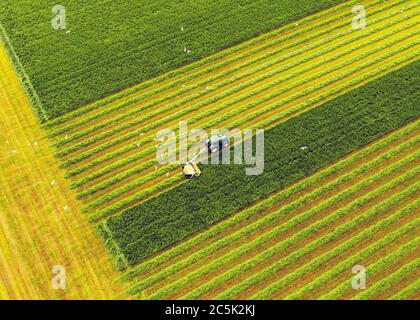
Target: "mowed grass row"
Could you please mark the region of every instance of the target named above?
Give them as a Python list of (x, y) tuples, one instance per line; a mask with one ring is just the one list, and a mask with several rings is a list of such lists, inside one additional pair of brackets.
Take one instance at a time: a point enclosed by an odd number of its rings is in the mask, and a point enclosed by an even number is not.
[[(302, 277), (309, 275), (312, 279), (313, 273), (318, 273), (318, 268), (324, 268), (323, 272), (327, 270), (336, 262), (344, 258), (349, 254), (356, 252), (367, 242), (383, 239), (383, 237), (397, 228), (402, 224), (415, 218), (415, 211), (419, 206), (409, 206), (398, 211), (394, 215), (394, 211), (389, 209), (390, 205), (400, 206), (393, 201), (401, 200), (403, 196), (407, 196), (407, 192), (401, 195), (398, 195), (389, 200), (374, 207), (365, 213), (367, 216), (358, 216), (344, 225), (340, 226), (332, 232), (324, 235), (309, 245), (310, 250), (317, 247), (319, 243), (324, 246), (313, 254), (306, 248), (297, 251), (263, 270), (240, 283), (227, 290), (218, 296), (218, 298), (232, 297), (237, 296), (250, 298), (257, 297), (261, 299), (295, 299), (295, 295), (289, 286), (292, 285), (298, 288), (302, 281)], [(335, 244), (331, 246), (328, 242), (343, 230), (347, 230), (352, 236), (346, 235)], [(375, 224), (371, 225), (368, 224), (369, 228), (363, 229), (366, 225), (365, 218), (372, 219), (372, 213), (378, 214), (382, 214), (380, 218), (375, 219)], [(352, 233), (353, 230), (348, 228), (353, 226), (357, 226), (356, 222), (364, 224), (361, 228), (359, 225), (357, 232)], [(411, 231), (420, 225), (410, 225), (409, 231)], [(291, 264), (299, 266), (297, 269), (287, 267)], [(284, 295), (283, 290), (289, 291), (289, 295)], [(405, 233), (397, 231), (399, 236), (405, 235)], [(412, 195), (414, 191), (410, 189), (408, 195)], [(276, 272), (274, 279), (268, 278)], [(386, 215), (393, 212), (392, 216)], [(360, 229), (364, 230), (359, 234)], [(406, 217), (411, 212), (411, 216)], [(390, 243), (386, 241), (385, 245)], [(255, 287), (251, 286), (255, 283)]]
[(420, 277), (418, 277), (418, 279), (414, 281), (406, 287), (401, 290), (396, 294), (395, 294), (388, 299), (392, 300), (410, 300), (408, 299), (414, 300), (418, 300), (420, 296)]
[[(97, 139), (97, 138), (98, 137), (94, 138)], [(91, 150), (91, 152), (92, 152), (92, 151)]]
[[(400, 281), (409, 276), (410, 282), (414, 281), (419, 278), (420, 258), (417, 256), (414, 260), (408, 263), (401, 267), (398, 271), (376, 283), (370, 288), (364, 292), (357, 294), (353, 299), (357, 300), (361, 300), (376, 299), (378, 296), (380, 300), (382, 295), (388, 295), (388, 291), (391, 287), (396, 285)], [(420, 246), (417, 246), (417, 253)]]
[[(342, 214), (355, 215), (354, 209), (367, 203), (385, 192), (390, 196), (390, 189), (405, 180), (397, 175), (416, 163), (417, 154), (412, 153), (420, 145), (418, 121), (364, 149), (310, 177), (247, 209), (192, 239), (128, 271), (121, 280), (139, 280), (130, 290), (131, 295), (142, 293), (155, 298), (165, 297), (165, 294), (174, 294), (185, 285), (191, 289), (191, 283), (198, 284), (202, 278), (204, 282), (209, 280), (209, 275), (223, 274), (228, 266), (235, 267), (236, 263), (250, 259), (253, 253), (258, 253), (263, 248), (270, 250), (278, 239), (289, 241), (288, 236), (296, 237), (288, 242), (291, 247), (299, 239), (305, 241), (304, 235), (312, 239), (311, 235), (319, 229), (311, 227), (319, 219), (340, 210)], [(388, 183), (390, 188), (380, 189), (381, 183), (385, 184), (394, 177), (396, 181)], [(370, 196), (362, 200), (357, 198), (370, 189)], [(340, 207), (348, 203), (353, 200), (344, 212)], [(407, 177), (413, 178), (417, 174), (409, 173)], [(298, 237), (293, 236), (299, 231), (304, 232)], [(242, 268), (232, 270), (232, 276)], [(229, 228), (239, 223), (240, 227)], [(302, 231), (305, 226), (310, 229)], [(284, 250), (288, 247), (283, 245)], [(307, 189), (306, 193), (301, 191)]]
[[(291, 24), (286, 26), (265, 34), (261, 35), (241, 44), (222, 51), (213, 55), (177, 69), (171, 71), (153, 79), (139, 84), (123, 91), (100, 100), (88, 106), (82, 107), (59, 118), (54, 119), (44, 124), (44, 127), (49, 128), (55, 127), (54, 134), (60, 134), (83, 125), (90, 121), (94, 121), (98, 116), (103, 117), (128, 106), (134, 102), (138, 102), (142, 99), (152, 96), (159, 92), (174, 88), (185, 83), (189, 80), (201, 77), (214, 70), (227, 65), (233, 61), (239, 60), (244, 54), (249, 55), (270, 46), (271, 41), (273, 36), (280, 37), (287, 33), (293, 35), (296, 24)], [(331, 16), (335, 19), (334, 14), (342, 13), (342, 9), (357, 3), (356, 1), (348, 1), (348, 3), (336, 6), (330, 9), (304, 18), (300, 22), (310, 27), (311, 23), (318, 18), (325, 18), (325, 25), (332, 21), (324, 17)], [(253, 50), (247, 50), (251, 45), (255, 45)], [(98, 108), (102, 109), (100, 113), (96, 110)], [(348, 10), (344, 15), (349, 16)], [(187, 85), (186, 90), (191, 89)], [(126, 104), (121, 104), (121, 102), (126, 102)], [(126, 100), (130, 97), (130, 101)], [(381, 2), (378, 0), (375, 3)]]
[(162, 0), (155, 1), (145, 0), (116, 0), (111, 3), (109, 0), (68, 0), (62, 4), (66, 9), (67, 22), (65, 30), (51, 30), (52, 8), (57, 4), (52, 0), (35, 0), (33, 1), (4, 1), (0, 9), (0, 20), (11, 41), (9, 46), (13, 47), (41, 100), (35, 107), (43, 110), (41, 120), (51, 119), (115, 92), (183, 65), (204, 57), (305, 16), (331, 7), (345, 0), (301, 0), (297, 6), (287, 1), (259, 0), (221, 0), (217, 1), (193, 0), (167, 2)]
[[(321, 36), (317, 37), (312, 30), (308, 37), (316, 39), (297, 52), (293, 51), (297, 40), (290, 35), (289, 51), (285, 58), (279, 55), (284, 46), (275, 47), (278, 55), (272, 54), (273, 48), (258, 53), (255, 63), (244, 69), (240, 63), (232, 75), (226, 67), (224, 85), (216, 90), (211, 82), (208, 90), (203, 89), (178, 101), (177, 95), (172, 95), (176, 105), (165, 102), (156, 105), (153, 96), (147, 98), (149, 106), (144, 110), (144, 105), (130, 104), (109, 119), (105, 115), (104, 123), (99, 116), (84, 130), (80, 128), (63, 131), (60, 127), (59, 154), (64, 157), (64, 166), (68, 166), (68, 176), (72, 176), (74, 186), (79, 192), (79, 196), (86, 204), (84, 212), (97, 212), (93, 219), (118, 212), (182, 181), (177, 172), (178, 168), (172, 166), (162, 167), (157, 166), (154, 157), (156, 142), (154, 136), (158, 130), (176, 125), (179, 120), (186, 120), (199, 127), (213, 127), (229, 122), (243, 128), (252, 123), (255, 127), (260, 123), (272, 125), (310, 108), (323, 101), (339, 86), (342, 91), (356, 85), (355, 76), (363, 70), (366, 80), (386, 70), (378, 66), (392, 68), (393, 58), (405, 59), (397, 53), (415, 49), (415, 29), (416, 5), (397, 2), (375, 4), (372, 12), (378, 11), (377, 17), (373, 16), (371, 29), (365, 33), (357, 33), (332, 26), (328, 37), (328, 26), (321, 27)], [(335, 24), (347, 23), (342, 17), (346, 11), (342, 11)], [(363, 57), (373, 59), (360, 67), (359, 62)], [(404, 58), (411, 59), (416, 55), (413, 51)], [(272, 55), (265, 60), (260, 59), (263, 54)], [(165, 92), (158, 92), (159, 98), (164, 99)], [(396, 49), (389, 54), (389, 44)], [(377, 47), (366, 52), (368, 45)], [(132, 121), (127, 121), (126, 114), (130, 114)], [(245, 64), (253, 61), (248, 57)], [(266, 118), (257, 118), (266, 113)], [(137, 109), (142, 110), (140, 118)], [(192, 101), (193, 105), (183, 106)], [(326, 80), (318, 84), (320, 78)], [(311, 98), (312, 105), (306, 102)]]
[[(203, 176), (162, 194), (120, 214), (107, 219), (100, 224), (101, 231), (114, 257), (124, 266), (124, 261), (131, 264), (143, 259), (209, 225), (272, 193), (336, 160), (355, 149), (369, 143), (390, 131), (418, 117), (418, 97), (412, 84), (417, 78), (418, 61), (411, 64), (339, 97), (301, 115), (278, 125), (265, 133), (265, 143), (267, 150), (265, 154), (265, 171), (259, 176), (246, 176), (243, 171), (244, 167), (235, 165), (203, 166)], [(307, 152), (302, 152), (300, 146), (307, 146)], [(224, 201), (226, 194), (230, 196), (229, 201)]]
[[(395, 222), (402, 223), (410, 222), (415, 217), (415, 212), (419, 207), (419, 202), (405, 206), (394, 215), (378, 221), (377, 225), (389, 227), (384, 230), (376, 226), (366, 233), (371, 235), (367, 238), (359, 238), (359, 235), (349, 238), (351, 241), (345, 242), (337, 248), (330, 250), (325, 250), (325, 253), (318, 255), (308, 263), (302, 266), (285, 277), (276, 281), (261, 291), (252, 296), (264, 299), (301, 299), (309, 291), (307, 287), (299, 288), (294, 292), (290, 288), (286, 288), (287, 284), (296, 281), (300, 284), (318, 280), (318, 275), (325, 276), (324, 280), (333, 273), (351, 271), (352, 267), (358, 264), (362, 258), (379, 253), (383, 255), (393, 250), (390, 240), (395, 241), (397, 234), (399, 240), (410, 241), (415, 235), (418, 224), (413, 228), (409, 228), (406, 233), (397, 231), (394, 235), (390, 234), (396, 227)], [(407, 252), (412, 254), (415, 249), (412, 244), (402, 252), (392, 256), (396, 258), (402, 253), (406, 254)], [(403, 193), (394, 197), (396, 199), (400, 198), (407, 193)], [(375, 282), (375, 278), (369, 278), (371, 284)], [(339, 269), (334, 265), (338, 262), (340, 263)], [(349, 289), (349, 282), (344, 282), (347, 286)], [(320, 290), (326, 291), (321, 286)], [(373, 230), (381, 232), (374, 233)], [(410, 197), (408, 201), (413, 201)], [(387, 199), (385, 203), (392, 203), (387, 201)], [(365, 249), (365, 245), (369, 246)], [(296, 280), (300, 277), (299, 281)]]
[[(166, 173), (169, 178), (169, 171), (173, 166), (168, 166), (159, 169), (151, 173), (148, 177), (140, 176), (141, 179), (135, 180), (111, 191), (107, 192), (99, 197), (94, 199), (86, 205), (83, 209), (84, 212), (89, 212), (96, 208), (98, 209), (95, 216), (100, 217), (110, 214), (122, 209), (140, 197), (143, 198), (147, 195), (147, 191), (143, 189), (147, 183), (156, 176)], [(80, 193), (79, 198), (84, 198), (88, 194), (93, 192), (92, 187)], [(139, 189), (140, 194), (137, 193), (131, 197), (127, 197), (127, 192), (131, 192), (135, 188)], [(115, 183), (121, 177), (113, 177), (110, 185), (114, 185)], [(173, 172), (175, 180), (181, 180), (180, 176), (175, 172)], [(99, 190), (103, 188), (103, 185), (109, 186), (110, 181), (108, 181), (99, 186)], [(251, 116), (246, 118), (250, 124), (255, 115)], [(152, 184), (155, 190), (160, 187), (160, 185)], [(144, 168), (145, 164), (142, 164), (140, 168)], [(134, 171), (138, 174), (138, 167)], [(265, 120), (272, 121), (271, 117)], [(165, 180), (163, 184), (168, 183)], [(274, 117), (278, 117), (277, 113)], [(129, 174), (133, 174), (132, 170)], [(167, 180), (171, 182), (171, 179)]]
[[(83, 141), (82, 145), (90, 145), (91, 142), (89, 141)], [(94, 141), (101, 140), (99, 139), (103, 137), (99, 137), (95, 136), (94, 139)], [(67, 152), (69, 152), (68, 150), (67, 151), (63, 151), (62, 153), (59, 154), (63, 155)], [(75, 145), (77, 146), (73, 146), (73, 148), (77, 148), (81, 146), (79, 145)], [(113, 130), (120, 130), (119, 126), (118, 128), (114, 128)], [(83, 136), (87, 135), (86, 134), (86, 132), (83, 132)], [(70, 141), (68, 140), (64, 140), (64, 142)], [(247, 83), (248, 86), (251, 83)], [(242, 88), (244, 85), (245, 84), (242, 84)], [(108, 132), (107, 134), (109, 134)]]
[[(212, 250), (225, 248), (238, 239), (239, 230), (254, 223), (254, 230), (270, 224), (272, 219), (260, 220), (280, 205), (286, 205), (299, 198), (298, 202), (289, 209), (297, 208), (313, 201), (321, 194), (338, 187), (352, 177), (360, 176), (372, 163), (378, 164), (384, 161), (395, 153), (418, 142), (417, 136), (420, 132), (420, 123), (415, 121), (367, 146), (357, 152), (353, 153), (336, 163), (280, 191), (244, 210), (190, 239), (142, 263), (123, 274), (119, 280), (124, 281), (129, 281), (137, 277), (146, 278), (166, 268), (167, 275), (176, 272), (182, 266), (186, 266), (185, 262), (174, 267), (171, 266), (189, 256), (191, 263), (207, 256)], [(197, 250), (204, 247), (208, 247), (207, 252), (203, 250), (202, 255), (194, 255)], [(352, 170), (356, 171), (351, 175), (345, 175)], [(362, 166), (362, 160), (366, 161), (366, 166)], [(218, 246), (212, 245), (219, 241)], [(328, 184), (327, 188), (321, 188)], [(388, 152), (393, 149), (392, 153)], [(376, 158), (375, 162), (371, 161)], [(330, 183), (335, 180), (335, 183)]]
[[(177, 97), (195, 89), (200, 89), (210, 82), (227, 76), (241, 68), (248, 67), (267, 58), (278, 54), (279, 50), (285, 50), (321, 35), (327, 35), (332, 29), (342, 27), (349, 23), (344, 18), (350, 18), (348, 10), (336, 12), (340, 7), (336, 7), (333, 12), (326, 11), (320, 16), (313, 16), (297, 23), (306, 25), (298, 30), (291, 32), (287, 32), (282, 28), (225, 51), (199, 62), (177, 70), (175, 78), (171, 78), (171, 73), (148, 82), (142, 83), (139, 87), (151, 89), (132, 97), (131, 91), (123, 92), (118, 95), (117, 104), (112, 98), (108, 98), (114, 103), (105, 104), (100, 102), (80, 110), (73, 114), (69, 114), (62, 118), (49, 122), (44, 126), (49, 127), (54, 126), (54, 131), (50, 134), (53, 136), (65, 133), (70, 133), (77, 128), (79, 132), (87, 122), (94, 122), (101, 125), (107, 125), (103, 118), (109, 116), (123, 108), (137, 113), (124, 112), (121, 116), (128, 118), (132, 115), (137, 114), (171, 98)], [(76, 131), (68, 140), (58, 142), (62, 144), (67, 144), (77, 138), (81, 133)], [(80, 117), (81, 111), (86, 109), (91, 112), (88, 117)], [(371, 8), (373, 15), (386, 7), (377, 8)], [(155, 98), (149, 104), (143, 104), (146, 98)], [(129, 100), (121, 101), (123, 95), (130, 96)], [(290, 40), (295, 40), (280, 47), (278, 45)], [(62, 119), (67, 119), (63, 126), (58, 125)], [(170, 77), (170, 81), (162, 86), (166, 77)], [(297, 36), (302, 36), (302, 39), (297, 39)], [(106, 120), (116, 120), (111, 117)], [(191, 80), (198, 81), (191, 84)], [(100, 106), (100, 111), (95, 110)], [(234, 63), (234, 70), (231, 69)], [(157, 95), (161, 100), (156, 99)], [(393, 6), (398, 4), (393, 2)], [(305, 22), (305, 20), (315, 20)], [(203, 68), (201, 63), (205, 63)], [(375, 0), (376, 4), (380, 2)], [(296, 28), (295, 24), (291, 25)]]
[[(349, 266), (353, 266), (355, 262), (366, 267), (366, 275), (370, 282), (384, 278), (386, 274), (403, 265), (405, 261), (409, 261), (415, 256), (415, 252), (420, 248), (420, 238), (415, 236), (407, 242), (403, 237), (403, 240), (399, 239), (395, 241), (396, 246), (395, 250), (389, 250), (389, 247), (385, 247), (386, 250), (381, 258), (375, 257), (377, 259), (366, 264), (372, 255), (375, 256), (374, 251), (367, 248), (356, 256), (350, 257), (342, 262), (334, 268), (315, 281), (302, 288), (292, 296), (296, 298), (309, 298), (315, 296), (310, 294), (318, 287), (324, 288), (330, 282), (336, 287), (330, 287), (329, 291), (322, 289), (317, 292), (319, 299), (348, 299), (359, 293), (351, 287), (352, 276), (345, 272)], [(335, 280), (338, 275), (345, 275), (339, 281)], [(320, 295), (321, 290), (328, 293)], [(370, 247), (375, 250), (375, 244)]]
[[(352, 186), (353, 190), (344, 190), (333, 197), (292, 218), (281, 223), (265, 234), (260, 228), (257, 237), (250, 242), (244, 235), (242, 241), (236, 242), (236, 248), (229, 252), (224, 252), (216, 259), (211, 255), (203, 262), (187, 267), (187, 272), (166, 276), (160, 279), (161, 283), (150, 281), (150, 279), (142, 280), (130, 291), (133, 293), (140, 288), (145, 289), (153, 283), (150, 291), (146, 290), (143, 294), (153, 299), (176, 298), (184, 297), (189, 299), (212, 298), (231, 299), (242, 293), (241, 298), (249, 298), (249, 294), (244, 296), (244, 291), (257, 288), (263, 282), (265, 286), (277, 279), (281, 279), (279, 283), (274, 282), (265, 294), (271, 293), (298, 280), (302, 275), (299, 269), (291, 268), (292, 273), (286, 282), (284, 275), (277, 273), (289, 265), (306, 259), (314, 250), (325, 251), (330, 241), (336, 241), (342, 245), (327, 251), (327, 255), (336, 254), (352, 247), (363, 239), (372, 238), (372, 229), (362, 229), (369, 226), (369, 219), (377, 218), (374, 222), (382, 227), (393, 225), (408, 214), (412, 214), (419, 207), (403, 210), (397, 215), (390, 218), (385, 223), (384, 216), (391, 212), (392, 206), (404, 201), (411, 195), (418, 191), (418, 185), (412, 185), (400, 192), (399, 186), (408, 181), (414, 182), (418, 175), (419, 171), (415, 169), (410, 170), (402, 175), (384, 177), (394, 171), (400, 173), (406, 164), (406, 160), (391, 165), (384, 171), (384, 175), (378, 174), (371, 177), (371, 186), (364, 181)], [(346, 239), (346, 232), (351, 234), (352, 230), (363, 231), (360, 238), (350, 236), (345, 246), (340, 241), (340, 237)], [(360, 198), (350, 198), (356, 188), (360, 188), (359, 193), (366, 189), (371, 191)], [(311, 214), (316, 218), (305, 225), (305, 221)], [(311, 268), (318, 266), (318, 262), (312, 262)], [(342, 198), (337, 207), (337, 196)], [(347, 196), (352, 200), (346, 202)], [(385, 183), (374, 184), (381, 181)], [(153, 280), (159, 279), (155, 276)]]

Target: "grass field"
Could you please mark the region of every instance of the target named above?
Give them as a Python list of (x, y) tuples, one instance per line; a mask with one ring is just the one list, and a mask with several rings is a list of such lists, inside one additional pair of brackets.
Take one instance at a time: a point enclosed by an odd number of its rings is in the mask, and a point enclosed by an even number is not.
[[(41, 129), (30, 103), (5, 51), (4, 47), (0, 45), (0, 122), (2, 129), (0, 133), (0, 208), (0, 299), (108, 299), (122, 297), (123, 286), (117, 284), (110, 286), (116, 274), (106, 252), (93, 229), (80, 214), (80, 205), (71, 191), (45, 138), (45, 132)], [(54, 290), (51, 285), (53, 265), (62, 265), (66, 268), (67, 290)]]
[(302, 0), (297, 3), (283, 0), (221, 0), (217, 1), (197, 0), (178, 1), (124, 0), (115, 0), (111, 2), (106, 0), (67, 0), (62, 3), (66, 11), (66, 29), (51, 31), (52, 10), (58, 3), (52, 0), (39, 0), (25, 1), (3, 0), (0, 6), (0, 19), (14, 49), (22, 64), (23, 69), (31, 81), (36, 94), (33, 101), (41, 120), (50, 119), (107, 95), (208, 55), (289, 22), (327, 8), (344, 0)]
[[(420, 299), (419, 266), (420, 225), (419, 208), (420, 145), (419, 30), (420, 4), (419, 0), (222, 0), (150, 1), (66, 0), (67, 30), (51, 30), (52, 7), (58, 4), (49, 0), (4, 0), (0, 7), (0, 154), (0, 299), (396, 299)], [(245, 176), (245, 165), (200, 165), (202, 176), (189, 180), (182, 175), (180, 165), (159, 165), (156, 159), (157, 132), (169, 128), (177, 132), (180, 121), (187, 121), (189, 128), (265, 129), (265, 166), (262, 175)], [(63, 265), (67, 272), (67, 290), (52, 289), (53, 265)], [(352, 28), (353, 6), (364, 5), (367, 13), (367, 27), (358, 31)], [(367, 290), (352, 289), (353, 266), (366, 266)]]
[[(417, 87), (420, 62), (413, 63), (334, 99), (318, 107), (285, 122), (265, 132), (264, 173), (254, 176), (246, 176), (244, 170), (245, 165), (212, 165), (202, 166), (203, 176), (157, 196), (139, 205), (111, 218), (100, 224), (100, 229), (118, 263), (123, 265), (130, 264), (147, 257), (232, 213), (337, 159), (349, 152), (414, 119), (419, 116)], [(307, 147), (305, 151), (300, 150), (302, 146)]]
[[(367, 266), (369, 286), (393, 274), (401, 267), (416, 262), (419, 242), (418, 231), (420, 226), (417, 212), (419, 207), (419, 162), (420, 124), (417, 120), (344, 157), (339, 161), (303, 179), (236, 214), (232, 217), (204, 231), (173, 248), (131, 269), (121, 277), (121, 281), (131, 281), (132, 285), (129, 292), (140, 297), (153, 299), (174, 298), (200, 299), (205, 298), (241, 299), (256, 298), (263, 299), (296, 298), (348, 298), (357, 297), (357, 292), (351, 288), (351, 266), (358, 264)], [(370, 298), (394, 296), (402, 287), (397, 290), (378, 285)], [(416, 278), (417, 271), (410, 270), (409, 277), (410, 281)], [(418, 293), (411, 291), (408, 297), (416, 297)], [(397, 276), (394, 280), (386, 283), (390, 285), (402, 277)]]
[(83, 210), (93, 220), (123, 211), (161, 192), (166, 191), (183, 181), (176, 166), (158, 166), (155, 159), (156, 133), (163, 128), (176, 127), (179, 121), (188, 120), (189, 125), (202, 128), (225, 127), (270, 127), (287, 120), (416, 59), (418, 55), (418, 2), (394, 1), (365, 1), (371, 15), (370, 27), (356, 32), (348, 27), (353, 1), (338, 6), (277, 30), (165, 75), (49, 122), (45, 125), (58, 150), (57, 154), (72, 181), (71, 185), (84, 203)]

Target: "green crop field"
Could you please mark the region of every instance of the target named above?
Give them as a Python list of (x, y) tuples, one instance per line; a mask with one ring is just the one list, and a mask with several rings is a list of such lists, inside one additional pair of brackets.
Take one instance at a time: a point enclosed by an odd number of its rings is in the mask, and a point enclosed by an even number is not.
[[(130, 264), (145, 258), (204, 227), (305, 175), (310, 173), (328, 163), (419, 116), (419, 97), (416, 86), (420, 79), (420, 63), (415, 62), (410, 65), (339, 97), (327, 103), (275, 127), (265, 133), (265, 164), (264, 173), (256, 176), (248, 176), (244, 174), (245, 165), (213, 165), (203, 166), (203, 177), (173, 189), (109, 219), (98, 225), (117, 261), (121, 263), (125, 261)], [(301, 147), (308, 148), (301, 151)]]
[(179, 66), (206, 56), (227, 47), (309, 14), (317, 12), (344, 0), (306, 0), (296, 3), (283, 0), (224, 0), (220, 1), (194, 0), (181, 1), (119, 0), (111, 2), (104, 0), (66, 0), (60, 4), (65, 6), (68, 19), (65, 30), (51, 31), (52, 8), (57, 5), (57, 1), (49, 0), (23, 1), (3, 0), (0, 9), (0, 20), (21, 63), (36, 93), (38, 99), (34, 99), (35, 105), (42, 120), (50, 119), (121, 89), (125, 88)]
[[(0, 119), (3, 129), (0, 136), (0, 299), (284, 300), (288, 299), (393, 300), (420, 299), (419, 237), (420, 113), (420, 0), (136, 0), (62, 0), (3, 0), (0, 4)], [(227, 129), (230, 146), (215, 154), (216, 159), (229, 154), (228, 164), (202, 163), (199, 156), (188, 163), (181, 153), (196, 154), (199, 132), (202, 150), (213, 149), (206, 140), (218, 129)], [(176, 142), (166, 156), (176, 156), (175, 162), (165, 163), (158, 158), (168, 141)], [(246, 171), (258, 166), (253, 176)]]
[(154, 159), (158, 143), (155, 139), (156, 133), (167, 128), (177, 128), (179, 121), (188, 121), (188, 125), (208, 129), (220, 127), (243, 129), (251, 127), (268, 128), (285, 121), (317, 106), (332, 98), (357, 87), (410, 62), (417, 56), (418, 45), (417, 34), (418, 7), (416, 3), (401, 1), (384, 2), (371, 0), (368, 7), (371, 13), (370, 28), (356, 32), (349, 28), (343, 28), (352, 16), (350, 8), (356, 1), (343, 4), (304, 19), (292, 25), (288, 25), (189, 65), (62, 116), (46, 123), (48, 134), (57, 148), (57, 154), (78, 197), (84, 203), (83, 210), (91, 221), (97, 221), (107, 216), (119, 213), (147, 199), (176, 186), (185, 180), (178, 174), (179, 166), (161, 165)]

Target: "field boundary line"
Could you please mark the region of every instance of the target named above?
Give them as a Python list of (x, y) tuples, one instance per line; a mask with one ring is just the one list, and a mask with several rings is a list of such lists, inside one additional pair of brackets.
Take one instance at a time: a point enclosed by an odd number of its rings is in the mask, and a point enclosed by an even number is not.
[(0, 42), (3, 42), (4, 45), (11, 58), (12, 64), (22, 83), (29, 98), (32, 103), (33, 109), (41, 120), (44, 121), (48, 120), (47, 114), (37, 93), (18, 56), (0, 20)]

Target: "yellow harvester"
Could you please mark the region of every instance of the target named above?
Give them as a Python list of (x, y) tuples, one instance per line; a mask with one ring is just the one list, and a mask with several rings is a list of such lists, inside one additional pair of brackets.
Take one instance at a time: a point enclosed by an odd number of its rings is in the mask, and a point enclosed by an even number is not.
[(184, 175), (188, 178), (192, 178), (200, 176), (201, 172), (201, 171), (198, 166), (194, 161), (189, 161), (182, 167), (183, 169)]

